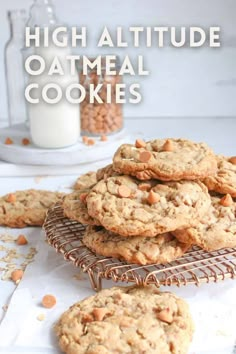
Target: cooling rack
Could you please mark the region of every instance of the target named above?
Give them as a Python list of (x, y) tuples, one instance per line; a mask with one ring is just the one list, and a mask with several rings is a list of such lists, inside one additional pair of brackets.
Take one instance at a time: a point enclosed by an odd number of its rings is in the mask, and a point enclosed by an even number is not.
[(154, 265), (142, 266), (133, 264), (129, 264), (121, 260), (97, 255), (91, 251), (82, 243), (82, 239), (85, 229), (83, 225), (75, 221), (70, 220), (63, 215), (63, 211), (60, 204), (58, 203), (48, 211), (44, 226), (47, 242), (56, 249), (55, 250), (63, 255), (65, 260), (71, 261), (76, 267), (80, 267), (83, 271), (88, 274), (92, 287), (95, 291), (99, 291), (102, 287), (102, 279), (109, 279), (115, 282), (130, 282), (139, 285), (144, 285), (153, 284), (158, 287), (162, 285), (167, 286), (173, 285), (180, 286), (191, 284), (199, 285), (202, 283), (217, 282), (229, 278), (236, 278), (236, 248), (224, 249), (212, 252), (207, 252), (195, 246), (181, 257), (175, 261), (164, 265)]

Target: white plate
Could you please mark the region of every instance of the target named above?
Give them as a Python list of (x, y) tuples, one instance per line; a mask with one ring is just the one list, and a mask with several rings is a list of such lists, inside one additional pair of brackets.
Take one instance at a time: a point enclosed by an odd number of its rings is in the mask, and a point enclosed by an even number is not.
[[(77, 144), (66, 148), (56, 149), (45, 149), (39, 148), (31, 144), (27, 146), (23, 146), (21, 142), (23, 138), (30, 138), (29, 131), (24, 124), (0, 129), (0, 159), (9, 162), (17, 164), (46, 165), (76, 165), (98, 161), (110, 158), (121, 144), (130, 141), (129, 135), (123, 130), (116, 134), (109, 136), (107, 141), (103, 142), (98, 138), (92, 138), (96, 141), (95, 145), (88, 146), (83, 143), (81, 137)], [(4, 144), (6, 137), (10, 137), (14, 143), (10, 145)]]

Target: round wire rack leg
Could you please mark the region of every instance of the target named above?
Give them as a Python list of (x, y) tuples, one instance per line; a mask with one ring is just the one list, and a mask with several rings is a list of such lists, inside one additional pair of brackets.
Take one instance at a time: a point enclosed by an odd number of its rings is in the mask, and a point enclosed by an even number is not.
[(102, 279), (100, 275), (100, 273), (93, 273), (95, 272), (91, 269), (90, 269), (86, 272), (88, 273), (90, 282), (93, 289), (94, 290), (97, 292), (101, 290), (102, 288)]

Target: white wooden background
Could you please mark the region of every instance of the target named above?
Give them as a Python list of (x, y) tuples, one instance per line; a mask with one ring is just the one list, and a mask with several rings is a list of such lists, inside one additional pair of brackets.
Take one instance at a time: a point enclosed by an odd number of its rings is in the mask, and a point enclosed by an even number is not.
[[(147, 117), (188, 116), (192, 117), (219, 116), (236, 116), (236, 0), (230, 0), (109, 0), (54, 0), (58, 16), (61, 20), (69, 25), (88, 26), (92, 39), (106, 25), (111, 29), (118, 25), (126, 27), (133, 25), (154, 26), (168, 25), (178, 26), (193, 25), (206, 27), (220, 25), (222, 30), (222, 47), (218, 49), (203, 48), (197, 49), (179, 49), (168, 47), (161, 49), (156, 48), (150, 49), (143, 48), (135, 49), (129, 49), (128, 54), (132, 56), (143, 54), (151, 74), (140, 81), (142, 85), (143, 101), (138, 106), (132, 105), (125, 105), (125, 117)], [(0, 119), (7, 119), (7, 107), (3, 57), (4, 45), (9, 36), (9, 29), (6, 14), (8, 9), (23, 8), (28, 10), (33, 0), (0, 0)], [(79, 52), (82, 54), (88, 52), (97, 54), (95, 47)], [(112, 53), (119, 54), (124, 54), (124, 50), (118, 49)]]

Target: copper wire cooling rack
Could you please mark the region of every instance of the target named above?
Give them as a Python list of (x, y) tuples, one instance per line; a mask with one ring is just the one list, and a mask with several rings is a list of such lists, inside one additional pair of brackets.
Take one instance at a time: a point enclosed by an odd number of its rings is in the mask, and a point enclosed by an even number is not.
[(97, 291), (102, 288), (102, 279), (110, 279), (117, 283), (118, 281), (135, 283), (138, 285), (144, 285), (153, 284), (157, 286), (163, 285), (167, 286), (174, 285), (180, 286), (190, 284), (198, 285), (202, 283), (215, 282), (229, 278), (236, 278), (236, 248), (232, 249), (224, 249), (213, 252), (207, 252), (197, 247), (193, 248), (175, 261), (164, 265), (152, 265), (144, 266), (129, 264), (121, 260), (99, 256), (91, 251), (81, 242), (85, 228), (83, 225), (75, 221), (70, 220), (64, 216), (60, 203), (49, 209), (44, 225), (44, 229), (48, 243), (54, 247), (56, 251), (63, 254), (65, 260), (68, 260), (88, 274), (93, 289)]

